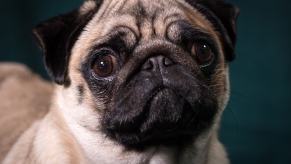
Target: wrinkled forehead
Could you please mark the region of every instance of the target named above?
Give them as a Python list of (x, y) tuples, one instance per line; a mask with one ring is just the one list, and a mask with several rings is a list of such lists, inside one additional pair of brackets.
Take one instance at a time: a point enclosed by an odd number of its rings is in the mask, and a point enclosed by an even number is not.
[[(69, 66), (69, 70), (80, 69), (80, 63), (86, 60), (95, 47), (97, 45), (111, 39), (113, 33), (119, 30), (115, 27), (123, 27), (129, 29), (127, 36), (127, 42), (135, 43), (142, 40), (145, 42), (140, 42), (141, 44), (148, 41), (165, 39), (167, 29), (171, 23), (180, 20), (185, 20), (195, 28), (209, 34), (209, 35), (218, 45), (220, 54), (222, 54), (222, 50), (218, 35), (208, 20), (197, 10), (193, 8), (182, 0), (181, 1), (177, 0), (104, 0), (98, 11), (88, 23), (77, 40), (72, 50), (72, 54)], [(79, 76), (80, 72), (78, 71), (71, 71), (71, 76)], [(175, 29), (171, 28), (171, 32), (175, 34)], [(90, 8), (89, 4), (86, 8)], [(119, 42), (116, 40), (112, 42)]]
[(145, 39), (148, 39), (154, 35), (163, 35), (168, 25), (177, 20), (185, 20), (189, 21), (192, 25), (197, 27), (206, 31), (211, 31), (211, 26), (205, 18), (197, 11), (183, 1), (175, 0), (105, 0), (102, 5), (100, 9), (89, 23), (85, 31), (93, 32), (96, 37), (104, 36), (113, 31), (117, 27), (130, 27), (140, 38), (141, 36)]
[[(128, 38), (127, 41), (131, 40), (136, 43), (136, 41), (146, 41), (154, 39), (161, 39), (165, 38), (167, 30), (170, 24), (176, 21), (181, 20), (187, 21), (193, 27), (209, 34), (217, 42), (219, 42), (218, 36), (210, 23), (200, 12), (189, 5), (182, 0), (104, 0), (98, 11), (89, 22), (78, 39), (73, 50), (73, 58), (81, 61), (88, 53), (93, 46), (99, 44), (98, 42), (104, 42), (104, 38), (108, 39), (112, 36), (111, 34), (117, 31), (121, 27), (128, 29), (130, 29), (127, 35)], [(172, 33), (180, 29), (171, 28)], [(135, 39), (132, 39), (134, 34)]]

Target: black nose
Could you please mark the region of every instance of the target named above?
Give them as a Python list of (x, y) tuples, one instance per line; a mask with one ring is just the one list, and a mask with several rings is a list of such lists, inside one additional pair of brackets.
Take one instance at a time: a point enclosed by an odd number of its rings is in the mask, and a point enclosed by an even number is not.
[(164, 56), (156, 56), (148, 58), (144, 64), (143, 63), (142, 70), (151, 71), (158, 70), (162, 70), (169, 66), (174, 65), (174, 62), (170, 59)]

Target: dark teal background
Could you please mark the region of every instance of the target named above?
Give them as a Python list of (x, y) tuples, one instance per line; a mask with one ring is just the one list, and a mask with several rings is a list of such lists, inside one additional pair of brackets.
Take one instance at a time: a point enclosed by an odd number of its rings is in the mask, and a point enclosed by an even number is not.
[[(221, 138), (227, 149), (233, 164), (291, 164), (291, 95), (291, 39), (291, 1), (285, 0), (232, 0), (232, 2), (238, 5), (241, 9), (241, 13), (238, 23), (238, 34), (237, 59), (231, 65), (231, 77), (232, 91), (229, 105), (224, 114), (222, 125)], [(42, 61), (41, 53), (33, 41), (31, 34), (32, 27), (39, 21), (69, 10), (79, 5), (82, 0), (31, 0), (5, 1), (1, 0), (0, 5), (0, 20), (1, 24), (0, 29), (0, 61), (14, 61), (24, 63), (29, 66), (35, 71), (47, 78)]]

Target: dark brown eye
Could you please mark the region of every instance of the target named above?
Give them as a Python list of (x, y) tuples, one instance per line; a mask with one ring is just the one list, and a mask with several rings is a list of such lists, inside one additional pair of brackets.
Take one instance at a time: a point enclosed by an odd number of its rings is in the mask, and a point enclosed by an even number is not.
[(92, 69), (97, 76), (104, 78), (112, 75), (114, 72), (116, 68), (116, 59), (111, 52), (106, 52), (99, 55), (98, 56), (95, 60), (93, 64)]
[(214, 59), (214, 54), (212, 50), (208, 44), (202, 43), (197, 43), (193, 45), (191, 52), (195, 57), (198, 63), (201, 67), (205, 67), (210, 65), (210, 63), (211, 65)]

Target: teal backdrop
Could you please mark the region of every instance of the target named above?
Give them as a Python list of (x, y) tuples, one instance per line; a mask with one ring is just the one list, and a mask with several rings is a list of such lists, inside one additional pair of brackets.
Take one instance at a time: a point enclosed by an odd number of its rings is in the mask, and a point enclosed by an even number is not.
[[(238, 34), (237, 59), (232, 63), (230, 68), (232, 89), (230, 101), (223, 117), (221, 131), (221, 139), (227, 148), (230, 157), (233, 164), (291, 164), (291, 158), (291, 66), (291, 1), (287, 0), (232, 0), (233, 3), (240, 7), (241, 11), (238, 23)], [(1, 0), (0, 5), (0, 18), (1, 23), (0, 30), (0, 61), (11, 61), (24, 63), (36, 72), (40, 74), (45, 78), (48, 78), (43, 65), (41, 53), (35, 44), (31, 33), (31, 29), (36, 23), (40, 21), (69, 10), (79, 5), (82, 0), (29, 0), (7, 1)]]

